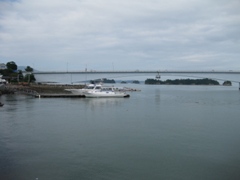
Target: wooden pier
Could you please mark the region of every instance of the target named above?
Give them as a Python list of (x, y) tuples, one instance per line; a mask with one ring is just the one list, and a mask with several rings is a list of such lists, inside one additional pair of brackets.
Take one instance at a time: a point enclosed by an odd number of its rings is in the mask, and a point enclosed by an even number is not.
[(34, 98), (85, 98), (85, 96), (83, 95), (67, 94), (39, 94), (34, 96), (36, 97)]

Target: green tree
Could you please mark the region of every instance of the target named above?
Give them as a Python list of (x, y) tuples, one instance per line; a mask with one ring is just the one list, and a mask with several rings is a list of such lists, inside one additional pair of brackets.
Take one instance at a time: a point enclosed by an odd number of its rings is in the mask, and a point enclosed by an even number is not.
[(25, 69), (26, 72), (31, 72), (27, 74), (26, 74), (24, 78), (24, 81), (30, 83), (31, 82), (35, 82), (36, 80), (34, 74), (30, 73), (33, 72), (33, 68), (29, 66), (28, 65)]
[(11, 61), (9, 62), (7, 62), (6, 67), (7, 65), (7, 69), (12, 71), (16, 71), (18, 67), (17, 66), (15, 62)]
[(28, 65), (25, 69), (25, 71), (29, 72), (33, 72), (33, 68), (29, 66)]
[(37, 81), (36, 80), (33, 74), (26, 74), (24, 78), (24, 81), (29, 83), (33, 82)]
[(22, 82), (24, 78), (23, 74), (21, 70), (19, 70), (18, 73), (18, 82)]

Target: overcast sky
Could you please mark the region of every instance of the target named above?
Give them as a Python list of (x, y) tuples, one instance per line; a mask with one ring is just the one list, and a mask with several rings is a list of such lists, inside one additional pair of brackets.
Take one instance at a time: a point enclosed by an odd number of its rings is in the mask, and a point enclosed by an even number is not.
[(85, 70), (85, 67), (89, 70), (207, 70), (240, 70), (240, 0), (66, 0), (0, 0), (0, 63), (14, 61), (18, 66), (29, 65), (39, 70)]

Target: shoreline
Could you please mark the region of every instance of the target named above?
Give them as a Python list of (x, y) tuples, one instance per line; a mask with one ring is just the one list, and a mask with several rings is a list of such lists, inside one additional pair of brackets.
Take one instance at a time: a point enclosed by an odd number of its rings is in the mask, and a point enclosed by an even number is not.
[(0, 94), (13, 94), (19, 92), (26, 93), (33, 92), (31, 93), (44, 94), (70, 94), (72, 93), (64, 90), (67, 89), (82, 88), (86, 85), (58, 85), (38, 84), (21, 85), (15, 84), (7, 84), (1, 91), (0, 89)]
[[(0, 95), (9, 94), (19, 93), (30, 94), (34, 95), (37, 94), (73, 94), (69, 91), (64, 90), (66, 89), (81, 89), (86, 86), (85, 85), (81, 85), (63, 84), (31, 84), (27, 85), (17, 84), (9, 84), (5, 85), (5, 88), (0, 89)], [(165, 85), (169, 86), (174, 85), (193, 86), (232, 86), (230, 85), (223, 85), (207, 84), (203, 85), (197, 84), (156, 84), (143, 84), (145, 85), (154, 86)], [(129, 88), (128, 91), (138, 91), (140, 90)]]

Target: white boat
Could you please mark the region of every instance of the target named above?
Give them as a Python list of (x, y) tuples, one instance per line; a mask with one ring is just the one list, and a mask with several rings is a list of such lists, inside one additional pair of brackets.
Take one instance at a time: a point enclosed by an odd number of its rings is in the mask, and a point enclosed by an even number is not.
[(79, 95), (84, 95), (84, 93), (90, 90), (100, 90), (102, 86), (101, 84), (90, 84), (85, 87), (81, 89), (66, 89), (64, 90), (72, 92), (72, 94)]
[(86, 91), (83, 94), (87, 97), (96, 98), (111, 97), (130, 97), (130, 95), (125, 92), (119, 91), (114, 90), (114, 87), (102, 87), (99, 89), (94, 89)]
[(72, 92), (72, 94), (79, 95), (85, 95), (87, 97), (129, 97), (129, 95), (125, 93), (124, 89), (123, 88), (119, 88), (112, 86), (113, 87), (103, 86), (100, 84), (90, 84), (85, 87), (81, 89), (66, 89), (64, 90)]

